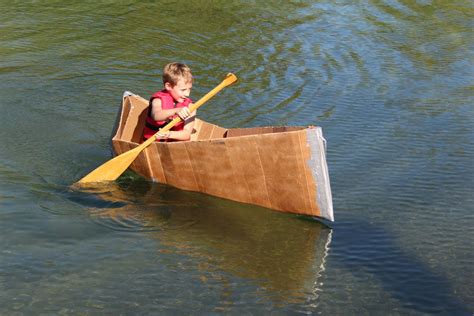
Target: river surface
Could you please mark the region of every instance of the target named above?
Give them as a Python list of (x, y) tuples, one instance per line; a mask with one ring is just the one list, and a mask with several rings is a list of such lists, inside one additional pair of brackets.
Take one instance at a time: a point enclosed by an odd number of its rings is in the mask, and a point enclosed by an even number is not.
[[(473, 5), (471, 1), (397, 0), (347, 1), (193, 1), (136, 4), (130, 1), (93, 3), (0, 3), (0, 315), (86, 315), (239, 314), (408, 315), (431, 314), (468, 315), (474, 313), (474, 72)], [(279, 125), (320, 125), (328, 142), (327, 155), (334, 202), (335, 222), (329, 227), (318, 220), (281, 213), (148, 182), (128, 171), (117, 182), (89, 190), (70, 190), (70, 185), (111, 157), (110, 136), (124, 89), (146, 97), (161, 87), (161, 69), (169, 61), (185, 62), (192, 68), (195, 79), (192, 97), (196, 100), (217, 85), (227, 72), (234, 72), (241, 81), (223, 91), (199, 110), (199, 117), (224, 127), (247, 127)]]

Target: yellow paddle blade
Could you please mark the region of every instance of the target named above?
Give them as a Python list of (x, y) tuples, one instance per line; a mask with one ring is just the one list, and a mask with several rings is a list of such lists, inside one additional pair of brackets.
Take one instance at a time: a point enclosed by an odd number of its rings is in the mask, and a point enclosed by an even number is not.
[[(111, 181), (115, 180), (128, 168), (141, 152), (152, 143), (154, 142), (159, 132), (168, 131), (181, 120), (178, 116), (170, 122), (152, 137), (151, 137), (146, 141), (135, 148), (120, 155), (108, 161), (91, 172), (76, 183), (79, 184), (92, 182)], [(225, 87), (230, 85), (237, 81), (237, 77), (230, 72), (222, 82), (190, 107), (190, 111), (194, 111), (212, 97)]]
[[(105, 181), (112, 181), (117, 179), (132, 163), (143, 150), (145, 148), (152, 142), (157, 138), (151, 137), (150, 139), (133, 149), (126, 152), (108, 161), (100, 166), (78, 181), (78, 183), (98, 182)], [(152, 140), (148, 143), (146, 143), (150, 140)]]

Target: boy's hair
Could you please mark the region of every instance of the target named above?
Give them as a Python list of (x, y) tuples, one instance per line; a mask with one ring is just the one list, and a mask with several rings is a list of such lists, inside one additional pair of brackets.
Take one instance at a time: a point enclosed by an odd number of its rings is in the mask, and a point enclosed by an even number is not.
[(191, 82), (192, 84), (193, 79), (192, 75), (191, 70), (188, 66), (182, 63), (173, 62), (168, 64), (164, 67), (163, 74), (163, 85), (167, 82), (169, 82), (173, 87), (177, 84), (180, 79), (184, 79), (186, 83)]

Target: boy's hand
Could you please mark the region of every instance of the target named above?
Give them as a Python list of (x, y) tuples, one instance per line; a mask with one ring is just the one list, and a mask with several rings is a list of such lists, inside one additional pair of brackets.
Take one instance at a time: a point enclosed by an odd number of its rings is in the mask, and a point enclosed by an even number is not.
[(190, 117), (191, 113), (187, 107), (184, 107), (181, 109), (176, 113), (183, 121), (189, 117)]
[(161, 139), (168, 139), (170, 136), (170, 131), (164, 132), (159, 131), (157, 134), (157, 137)]

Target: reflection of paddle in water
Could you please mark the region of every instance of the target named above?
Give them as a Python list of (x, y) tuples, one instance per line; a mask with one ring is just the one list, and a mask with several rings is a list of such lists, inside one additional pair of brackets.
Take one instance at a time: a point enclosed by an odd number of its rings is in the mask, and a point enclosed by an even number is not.
[(318, 277), (324, 269), (324, 264), (330, 239), (331, 230), (319, 222), (312, 220), (304, 220), (292, 215), (278, 213), (259, 207), (229, 201), (191, 192), (187, 192), (160, 185), (143, 182), (134, 182), (133, 187), (125, 188), (117, 184), (108, 184), (108, 190), (91, 189), (97, 196), (115, 206), (111, 208), (94, 209), (92, 215), (99, 223), (118, 230), (149, 231), (148, 236), (159, 241), (159, 254), (164, 255), (169, 252), (186, 255), (192, 258), (201, 274), (200, 282), (208, 282), (233, 283), (232, 278), (241, 278), (251, 280), (271, 297), (288, 302), (295, 302), (308, 299), (308, 295), (315, 295)]

